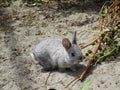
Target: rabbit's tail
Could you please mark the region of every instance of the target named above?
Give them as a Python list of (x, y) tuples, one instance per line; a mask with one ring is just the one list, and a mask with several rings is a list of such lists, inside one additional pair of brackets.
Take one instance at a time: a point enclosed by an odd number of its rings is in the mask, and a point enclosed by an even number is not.
[(34, 53), (30, 53), (31, 56), (33, 60), (36, 60), (35, 57)]

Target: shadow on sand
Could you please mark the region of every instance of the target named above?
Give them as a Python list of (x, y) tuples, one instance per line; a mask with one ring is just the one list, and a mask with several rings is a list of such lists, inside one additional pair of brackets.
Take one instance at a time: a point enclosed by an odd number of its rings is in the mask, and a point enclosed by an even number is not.
[[(12, 23), (16, 21), (13, 21), (11, 14), (9, 14), (8, 10), (7, 12), (5, 8), (1, 8), (0, 11), (0, 24), (1, 32), (4, 32), (5, 35), (4, 40), (6, 46), (5, 47), (9, 49), (10, 56), (9, 54), (10, 62), (12, 67), (15, 68), (15, 71), (13, 72), (15, 76), (14, 79), (16, 85), (23, 90), (24, 88), (25, 90), (25, 88), (29, 90), (33, 90), (31, 86), (31, 80), (29, 80), (29, 76), (26, 74), (24, 74), (24, 70), (26, 70), (25, 64), (24, 61), (25, 61), (24, 58), (22, 58), (20, 50), (21, 43), (19, 42), (17, 37), (15, 35), (14, 30), (15, 32), (14, 26), (11, 26), (11, 22)], [(21, 56), (20, 58), (16, 58), (19, 56)], [(27, 83), (27, 87), (26, 85)]]

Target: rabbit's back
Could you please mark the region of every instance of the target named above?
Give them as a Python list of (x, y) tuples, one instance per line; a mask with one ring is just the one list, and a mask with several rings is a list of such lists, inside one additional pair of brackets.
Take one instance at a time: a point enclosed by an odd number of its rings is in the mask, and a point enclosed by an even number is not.
[(51, 38), (44, 40), (40, 42), (37, 46), (35, 50), (35, 52), (41, 52), (45, 51), (49, 53), (50, 51), (50, 53), (56, 51), (56, 49), (61, 48), (62, 47), (61, 40), (57, 39), (54, 39)]

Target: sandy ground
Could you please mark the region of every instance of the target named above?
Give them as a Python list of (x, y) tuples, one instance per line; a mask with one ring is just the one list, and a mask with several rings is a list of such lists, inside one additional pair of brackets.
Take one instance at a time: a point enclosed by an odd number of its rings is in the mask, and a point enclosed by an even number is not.
[[(56, 10), (47, 11), (43, 10), (41, 12), (41, 9), (37, 7), (30, 7), (22, 6), (19, 1), (18, 3), (17, 0), (14, 4), (9, 7), (3, 9), (2, 7), (0, 10), (0, 90), (50, 90), (50, 88), (53, 88), (57, 90), (81, 90), (82, 88), (86, 83), (86, 82), (91, 81), (91, 85), (85, 90), (120, 90), (120, 56), (115, 60), (108, 62), (104, 62), (91, 70), (83, 82), (78, 81), (77, 83), (71, 85), (67, 88), (64, 87), (66, 84), (83, 71), (88, 61), (84, 61), (79, 64), (81, 64), (80, 68), (77, 72), (67, 71), (63, 72), (55, 71), (52, 72), (46, 84), (45, 83), (47, 78), (49, 74), (49, 72), (42, 72), (42, 68), (37, 62), (33, 61), (29, 54), (29, 53), (33, 51), (36, 45), (37, 44), (42, 40), (49, 37), (62, 38), (67, 37), (71, 39), (72, 35), (72, 32), (76, 30), (77, 32), (77, 40), (79, 45), (84, 44), (88, 42), (93, 39), (97, 35), (98, 31), (97, 29), (98, 23), (98, 14), (99, 8), (95, 5), (83, 7), (73, 7), (69, 9), (65, 10), (56, 11)], [(85, 49), (81, 52), (85, 53), (88, 48)], [(94, 47), (88, 47), (91, 49)]]

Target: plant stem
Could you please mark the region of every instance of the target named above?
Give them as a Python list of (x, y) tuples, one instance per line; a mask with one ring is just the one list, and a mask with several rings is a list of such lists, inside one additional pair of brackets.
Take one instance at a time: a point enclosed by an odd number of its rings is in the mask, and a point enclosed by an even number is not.
[(94, 57), (97, 52), (101, 42), (101, 39), (100, 42), (97, 44), (92, 56), (89, 60), (89, 61), (86, 68), (81, 75), (80, 74), (79, 80), (83, 80), (83, 79), (86, 75), (90, 68), (94, 60)]
[(83, 46), (81, 46), (81, 49), (83, 49), (93, 44), (98, 38), (93, 39), (91, 42), (90, 42), (87, 44)]

